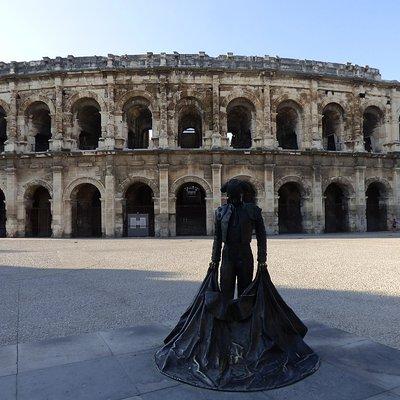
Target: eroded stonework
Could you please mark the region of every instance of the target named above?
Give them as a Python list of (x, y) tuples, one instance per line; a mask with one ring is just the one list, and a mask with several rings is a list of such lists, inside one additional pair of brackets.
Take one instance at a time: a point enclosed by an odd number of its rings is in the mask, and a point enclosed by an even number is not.
[(129, 56), (45, 58), (41, 61), (0, 64), (0, 236), (122, 236), (127, 234), (127, 215), (144, 212), (149, 215), (151, 235), (159, 236), (201, 234), (213, 234), (213, 210), (225, 200), (220, 193), (221, 184), (233, 177), (245, 179), (253, 185), (246, 201), (256, 201), (263, 211), (268, 233), (357, 231), (393, 229), (393, 219), (400, 216), (399, 142), (400, 82), (382, 80), (377, 69), (352, 65), (265, 57), (242, 57), (229, 54), (213, 58), (201, 52), (197, 55), (155, 54)]

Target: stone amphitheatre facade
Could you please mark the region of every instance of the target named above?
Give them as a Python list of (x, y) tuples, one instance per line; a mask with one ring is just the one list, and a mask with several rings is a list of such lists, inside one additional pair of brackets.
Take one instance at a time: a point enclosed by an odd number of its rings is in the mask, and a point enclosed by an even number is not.
[(358, 231), (391, 229), (393, 220), (400, 212), (399, 116), (400, 112), (400, 82), (382, 80), (377, 69), (352, 65), (268, 57), (246, 57), (229, 54), (213, 58), (201, 52), (197, 55), (169, 54), (151, 54), (129, 56), (46, 58), (40, 61), (0, 63), (0, 234), (10, 236), (91, 236), (118, 237), (127, 235), (127, 214), (141, 213), (149, 215), (149, 235), (162, 236), (212, 234), (214, 209), (226, 200), (220, 193), (221, 184), (233, 177), (243, 178), (251, 183), (245, 201), (255, 201), (263, 210), (268, 233)]

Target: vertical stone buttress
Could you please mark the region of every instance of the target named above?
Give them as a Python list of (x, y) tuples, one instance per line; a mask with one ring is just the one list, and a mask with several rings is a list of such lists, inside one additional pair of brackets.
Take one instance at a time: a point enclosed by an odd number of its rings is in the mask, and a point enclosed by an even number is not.
[(160, 82), (159, 86), (160, 94), (160, 101), (159, 106), (160, 114), (159, 112), (160, 117), (159, 128), (159, 141), (158, 146), (161, 148), (168, 148), (168, 123), (167, 100), (167, 79), (166, 75), (160, 75)]
[(276, 142), (274, 134), (274, 130), (272, 129), (271, 112), (271, 105), (270, 86), (268, 81), (266, 81), (266, 77), (264, 75), (264, 116), (265, 132), (263, 132), (263, 136), (264, 140), (263, 145), (267, 148), (271, 149), (275, 147)]
[[(218, 163), (213, 163), (212, 165), (211, 163), (212, 173), (212, 193), (213, 197), (212, 206), (212, 211), (216, 210), (221, 204), (221, 174), (222, 164)], [(214, 224), (212, 224), (212, 231), (214, 228)]]
[(6, 205), (6, 213), (7, 217), (6, 224), (6, 231), (8, 237), (13, 237), (18, 236), (18, 229), (17, 206), (17, 169), (11, 166), (5, 169), (6, 175), (6, 191), (5, 195)]
[(56, 77), (54, 82), (55, 86), (55, 111), (54, 115), (51, 115), (51, 130), (52, 136), (49, 142), (49, 147), (51, 151), (61, 151), (63, 147), (63, 95), (62, 80), (60, 77)]
[[(393, 212), (393, 217), (396, 217), (398, 221), (400, 218), (400, 167), (396, 166), (393, 170), (393, 204), (394, 202), (392, 214)], [(396, 230), (400, 229), (399, 225)]]
[(52, 237), (63, 237), (63, 219), (62, 221), (63, 209), (62, 195), (63, 193), (63, 167), (59, 165), (54, 165), (51, 170), (52, 170), (52, 181), (53, 195), (51, 201), (52, 223), (51, 221), (52, 233)]
[(17, 133), (17, 94), (14, 82), (10, 82), (9, 86), (10, 94), (10, 106), (9, 113), (7, 116), (7, 139), (5, 143), (5, 152), (11, 153), (18, 151), (18, 147), (17, 140), (18, 142)]
[(322, 233), (324, 230), (324, 214), (323, 201), (322, 184), (321, 169), (320, 165), (314, 163), (313, 170), (312, 192), (313, 210), (313, 233)]
[(158, 164), (159, 178), (159, 213), (156, 217), (155, 226), (155, 236), (166, 237), (170, 235), (169, 207), (169, 164), (165, 163)]
[(274, 234), (278, 233), (277, 216), (275, 208), (276, 201), (275, 203), (274, 176), (274, 172), (275, 164), (270, 164), (266, 163), (264, 166), (264, 180), (265, 200), (265, 204), (263, 207), (263, 215), (265, 222), (267, 234)]
[(104, 211), (102, 212), (102, 216), (104, 216), (104, 226), (103, 235), (105, 234), (106, 237), (113, 237), (115, 234), (115, 183), (114, 170), (113, 165), (106, 165), (105, 186), (105, 198), (102, 202), (102, 207), (104, 207)]
[[(355, 166), (355, 195), (354, 218), (354, 223), (350, 223), (350, 230), (353, 231), (363, 232), (366, 231), (366, 206), (365, 183), (365, 166)], [(349, 215), (352, 215), (351, 209)]]
[(313, 149), (322, 149), (322, 136), (319, 130), (319, 120), (320, 118), (318, 110), (318, 82), (312, 79), (310, 88), (311, 90), (311, 100), (310, 109), (311, 113), (310, 118), (311, 118), (310, 123), (310, 144)]
[(222, 141), (220, 127), (220, 110), (219, 87), (219, 75), (213, 75), (212, 82), (212, 110), (213, 116), (212, 114), (213, 121), (212, 144), (212, 148), (222, 148)]

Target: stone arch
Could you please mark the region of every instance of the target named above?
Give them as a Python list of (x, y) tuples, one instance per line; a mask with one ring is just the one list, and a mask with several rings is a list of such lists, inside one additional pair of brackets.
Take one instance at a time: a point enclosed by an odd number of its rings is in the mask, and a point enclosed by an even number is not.
[(341, 104), (334, 102), (329, 102), (322, 108), (321, 115), (321, 120), (322, 126), (321, 126), (323, 146), (324, 149), (330, 151), (335, 151), (342, 150), (343, 144), (344, 127), (345, 117), (345, 111)]
[(280, 148), (296, 150), (300, 148), (301, 146), (303, 131), (303, 123), (304, 113), (302, 105), (293, 99), (285, 99), (276, 106), (275, 118), (276, 128), (276, 139)]
[(384, 118), (386, 113), (386, 108), (385, 104), (380, 101), (376, 100), (367, 100), (363, 102), (361, 108), (361, 114), (363, 114), (367, 109), (371, 107), (377, 109), (378, 109), (381, 114), (382, 118)]
[(10, 111), (10, 107), (8, 103), (5, 101), (1, 99), (0, 100), (0, 107), (3, 108), (3, 109), (7, 116), (8, 114), (9, 116)]
[(382, 185), (383, 188), (384, 186), (386, 196), (391, 196), (392, 194), (392, 187), (389, 181), (389, 180), (386, 179), (381, 177), (374, 176), (367, 179), (366, 178), (365, 185), (366, 190), (372, 183), (378, 183)]
[(136, 183), (141, 183), (145, 184), (150, 187), (153, 192), (154, 197), (157, 198), (159, 195), (159, 189), (157, 183), (153, 180), (146, 177), (133, 175), (127, 178), (120, 183), (118, 187), (118, 195), (122, 197), (123, 197), (130, 186)]
[(241, 98), (252, 104), (256, 110), (258, 107), (262, 107), (262, 101), (258, 95), (254, 92), (246, 88), (240, 88), (240, 90), (233, 90), (227, 94), (228, 95), (222, 97), (221, 100), (222, 104), (227, 108), (229, 104), (230, 103), (237, 98)]
[(68, 184), (64, 191), (63, 198), (64, 201), (67, 201), (71, 199), (71, 195), (74, 189), (80, 185), (86, 183), (94, 185), (99, 191), (102, 199), (105, 197), (105, 188), (103, 184), (98, 180), (93, 178), (87, 177), (82, 177), (74, 180)]
[(382, 140), (384, 139), (385, 111), (381, 107), (376, 105), (376, 101), (374, 103), (367, 106), (364, 105), (362, 113), (362, 129), (364, 145), (364, 150), (370, 152), (380, 152), (382, 149)]
[(77, 92), (71, 95), (69, 99), (66, 101), (65, 106), (65, 112), (73, 113), (73, 107), (79, 100), (84, 99), (86, 98), (96, 100), (100, 107), (100, 111), (103, 112), (107, 111), (107, 105), (104, 99), (98, 94), (92, 91), (85, 90), (83, 91)]
[(41, 102), (45, 104), (46, 104), (49, 109), (50, 113), (50, 115), (54, 115), (55, 113), (55, 106), (53, 100), (43, 95), (39, 94), (35, 94), (35, 95), (30, 96), (23, 101), (19, 108), (19, 114), (24, 116), (26, 112), (30, 106), (36, 102)]
[(48, 190), (49, 193), (51, 198), (53, 198), (53, 194), (52, 185), (48, 182), (42, 179), (33, 179), (26, 183), (22, 186), (22, 193), (19, 194), (22, 195), (25, 200), (29, 198), (34, 192), (37, 188), (41, 186)]
[(355, 196), (355, 190), (353, 185), (349, 179), (345, 177), (331, 177), (324, 184), (322, 192), (325, 193), (325, 192), (327, 188), (331, 183), (335, 183), (342, 188), (345, 194), (348, 198), (351, 198)]
[(306, 182), (303, 178), (297, 175), (290, 175), (283, 177), (276, 181), (274, 188), (274, 192), (275, 196), (278, 196), (279, 189), (285, 184), (288, 183), (295, 183), (298, 188), (303, 198), (304, 197), (309, 197), (311, 194), (311, 188)]
[(117, 113), (122, 113), (125, 105), (133, 99), (139, 98), (145, 99), (147, 102), (146, 106), (147, 106), (153, 115), (156, 110), (156, 100), (153, 95), (146, 91), (142, 90), (131, 90), (122, 94), (117, 100), (115, 104), (115, 109)]
[(348, 109), (348, 104), (342, 99), (336, 96), (331, 96), (333, 97), (325, 97), (319, 102), (318, 107), (320, 114), (326, 106), (330, 104), (335, 104), (343, 109), (344, 112), (346, 112), (347, 107)]
[(179, 178), (172, 183), (170, 190), (170, 195), (174, 197), (176, 197), (178, 191), (183, 184), (192, 182), (197, 184), (202, 187), (206, 194), (206, 197), (211, 198), (212, 196), (212, 192), (211, 185), (204, 179), (200, 177), (191, 175), (187, 175), (189, 176), (184, 176)]

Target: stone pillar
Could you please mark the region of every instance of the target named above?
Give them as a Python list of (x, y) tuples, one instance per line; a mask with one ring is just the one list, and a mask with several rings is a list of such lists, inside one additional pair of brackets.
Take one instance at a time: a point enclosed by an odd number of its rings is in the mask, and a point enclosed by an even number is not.
[(213, 93), (212, 105), (213, 121), (212, 144), (212, 148), (222, 148), (222, 143), (220, 125), (220, 114), (219, 116), (220, 109), (219, 86), (219, 75), (213, 75), (212, 87)]
[[(361, 112), (361, 108), (360, 99), (358, 95), (359, 93), (364, 92), (364, 89), (361, 87), (353, 89), (353, 96), (352, 107), (354, 111), (352, 117), (353, 127), (352, 132), (353, 130), (353, 135), (352, 139), (353, 143), (353, 150), (356, 152), (364, 152), (365, 150), (364, 146), (363, 129), (363, 116)], [(349, 133), (351, 136), (351, 129), (349, 129)]]
[(313, 233), (323, 233), (325, 226), (325, 215), (323, 204), (322, 183), (321, 172), (321, 168), (319, 165), (315, 165), (313, 168), (312, 203), (313, 201), (312, 209), (313, 207)]
[(53, 183), (52, 212), (52, 237), (63, 237), (62, 203), (63, 183), (63, 166), (52, 166)]
[(112, 165), (106, 165), (105, 188), (105, 198), (102, 202), (102, 208), (104, 205), (104, 212), (101, 214), (104, 215), (104, 229), (102, 230), (103, 234), (107, 237), (115, 237), (115, 201), (114, 203), (115, 195), (115, 182), (114, 173)]
[(71, 237), (72, 235), (72, 208), (71, 199), (67, 199), (63, 202), (64, 210), (64, 219), (63, 217), (64, 225), (64, 229), (63, 236), (66, 237)]
[[(392, 215), (392, 219), (394, 216), (398, 220), (400, 220), (400, 167), (395, 167), (393, 170), (393, 198)], [(397, 229), (398, 231), (400, 228), (400, 226), (398, 226)]]
[(63, 95), (62, 82), (61, 78), (57, 77), (55, 79), (55, 113), (51, 117), (51, 130), (52, 136), (49, 142), (49, 149), (52, 151), (61, 151), (63, 147), (63, 110), (62, 106), (63, 102)]
[(354, 225), (354, 230), (360, 232), (365, 232), (367, 228), (366, 219), (366, 193), (365, 186), (365, 166), (355, 166), (355, 197), (354, 216), (355, 220), (354, 223), (349, 226)]
[(264, 83), (264, 116), (265, 132), (263, 132), (264, 143), (262, 144), (266, 147), (270, 149), (277, 147), (276, 142), (276, 138), (274, 134), (274, 130), (272, 127), (271, 103), (270, 88), (269, 83)]
[(169, 208), (169, 164), (158, 164), (159, 176), (159, 213), (155, 217), (155, 236), (160, 237), (166, 237), (170, 235)]
[(6, 190), (5, 194), (6, 214), (7, 219), (6, 222), (6, 229), (7, 237), (14, 237), (18, 236), (18, 229), (17, 206), (17, 173), (16, 168), (11, 167), (5, 169), (6, 175)]
[(213, 234), (214, 222), (214, 214), (213, 201), (213, 197), (207, 197), (205, 198), (206, 206), (206, 234), (210, 236), (211, 235)]
[(114, 117), (115, 129), (115, 148), (119, 150), (120, 150), (124, 149), (126, 142), (126, 135), (127, 129), (126, 124), (123, 120), (123, 115), (122, 111), (115, 111)]
[(213, 198), (212, 207), (214, 210), (221, 205), (221, 172), (222, 164), (211, 164), (212, 172), (212, 182)]
[(10, 107), (9, 112), (6, 118), (7, 122), (7, 139), (4, 148), (5, 152), (9, 153), (18, 152), (17, 135), (17, 94), (15, 88), (15, 83), (13, 82), (9, 84), (10, 94)]
[(114, 80), (114, 76), (110, 74), (111, 75), (107, 75), (107, 109), (104, 113), (104, 122), (103, 119), (103, 112), (101, 113), (102, 117), (102, 129), (104, 141), (103, 140), (102, 148), (108, 150), (114, 150), (115, 146), (115, 122), (114, 118), (115, 108), (115, 103)]
[(319, 118), (323, 116), (318, 113), (318, 82), (312, 79), (311, 84), (311, 93), (310, 116), (310, 131), (311, 147), (314, 149), (323, 149), (322, 142), (322, 134), (319, 130)]
[(313, 222), (313, 199), (310, 197), (312, 196), (304, 195), (301, 200), (301, 206), (302, 222), (302, 226), (304, 233), (313, 233), (314, 231)]
[(158, 146), (161, 148), (169, 148), (168, 137), (168, 123), (167, 100), (167, 79), (165, 75), (161, 75), (159, 80), (160, 84), (160, 103), (159, 107), (160, 111), (159, 116), (160, 114), (159, 129), (159, 135)]
[(277, 214), (275, 208), (275, 203), (274, 178), (274, 170), (275, 164), (264, 164), (264, 180), (265, 200), (264, 205), (259, 204), (263, 209), (263, 215), (265, 222), (267, 234), (274, 234), (278, 233)]

